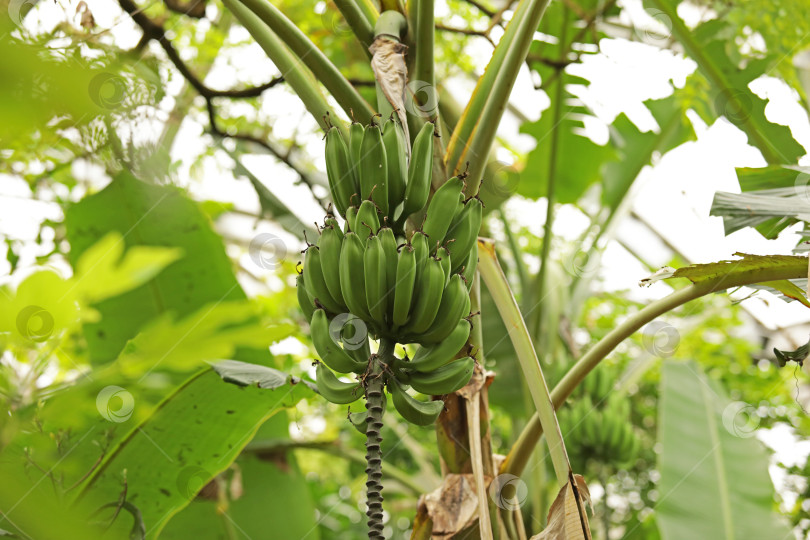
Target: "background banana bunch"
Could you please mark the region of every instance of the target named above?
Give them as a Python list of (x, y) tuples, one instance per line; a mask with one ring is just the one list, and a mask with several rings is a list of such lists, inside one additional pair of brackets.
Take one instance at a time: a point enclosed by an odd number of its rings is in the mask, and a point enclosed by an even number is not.
[[(451, 178), (436, 191), (428, 204), (433, 164), (434, 124), (426, 123), (414, 140), (412, 153), (398, 118), (393, 113), (382, 129), (373, 120), (365, 127), (355, 122), (349, 127), (348, 143), (338, 128), (332, 126), (326, 134), (326, 159), (328, 180), (335, 207), (346, 222), (342, 229), (335, 218), (327, 215), (316, 244), (307, 247), (298, 286), (298, 302), (311, 323), (312, 340), (322, 360), (316, 367), (317, 385), (322, 395), (336, 404), (352, 403), (364, 395), (364, 382), (371, 354), (368, 338), (380, 339), (392, 344), (419, 344), (414, 358), (387, 357), (384, 376), (394, 406), (406, 420), (422, 426), (434, 422), (443, 408), (442, 401), (422, 402), (407, 393), (408, 386), (426, 395), (441, 395), (457, 391), (469, 381), (476, 361), (471, 356), (455, 357), (466, 345), (471, 330), (469, 290), (478, 260), (477, 239), (482, 219), (482, 203), (476, 196), (464, 199), (464, 174)], [(411, 215), (422, 220), (421, 228), (406, 233), (406, 223)], [(366, 413), (354, 413), (349, 418), (358, 428), (364, 424)], [(354, 382), (343, 382), (334, 373), (360, 375)]]
[(612, 379), (605, 369), (599, 367), (586, 377), (578, 388), (578, 399), (569, 407), (565, 407), (558, 412), (560, 425), (572, 462), (580, 470), (584, 470), (585, 463), (589, 458), (601, 463), (628, 464), (636, 459), (641, 443), (640, 439), (630, 419), (630, 405), (627, 399), (616, 396), (612, 389)]

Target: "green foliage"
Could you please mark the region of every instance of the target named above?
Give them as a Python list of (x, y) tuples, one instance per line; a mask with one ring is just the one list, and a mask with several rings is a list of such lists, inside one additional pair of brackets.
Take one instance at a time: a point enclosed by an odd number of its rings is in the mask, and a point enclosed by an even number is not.
[[(665, 495), (658, 506), (658, 524), (665, 537), (694, 537), (716, 538), (740, 536), (765, 537), (787, 537), (789, 533), (783, 521), (773, 511), (773, 487), (767, 472), (768, 455), (761, 443), (751, 436), (750, 426), (746, 425), (748, 412), (726, 398), (721, 388), (704, 377), (695, 363), (664, 362), (659, 423), (661, 490)], [(684, 513), (700, 518), (693, 520), (683, 520)]]
[[(319, 199), (327, 196), (314, 123), (278, 109), (275, 99), (300, 91), (317, 123), (333, 101), (319, 71), (290, 73), (301, 59), (291, 54), (275, 56), (280, 65), (254, 80), (233, 80), (221, 67), (256, 44), (222, 3), (208, 3), (207, 18), (197, 20), (166, 8), (168, 3), (135, 1), (142, 13), (168, 31), (166, 38), (199, 81), (216, 90), (243, 89), (281, 74), (288, 79), (257, 97), (201, 99), (194, 84), (175, 94), (183, 76), (155, 42), (121, 51), (116, 29), (132, 23), (124, 13), (111, 26), (79, 27), (72, 12), (51, 29), (12, 27), (16, 13), (0, 22), (0, 80), (12, 81), (0, 88), (0, 172), (24, 180), (31, 198), (51, 207), (34, 242), (12, 228), (2, 244), (10, 274), (0, 287), (0, 528), (32, 538), (94, 539), (117, 513), (107, 537), (161, 533), (161, 538), (358, 538), (364, 534), (365, 476), (360, 436), (346, 419), (346, 406), (327, 405), (310, 390), (312, 348), (308, 325), (297, 306), (293, 256), (254, 276), (246, 294), (234, 274), (246, 246), (212, 226), (219, 219), (245, 215), (242, 205), (192, 198), (198, 180), (209, 180), (211, 164), (232, 163), (235, 177), (248, 179), (259, 200), (259, 216), (296, 236), (316, 230), (288, 194), (282, 175), (256, 176), (245, 167), (247, 153), (273, 155), (275, 167), (288, 167)], [(801, 0), (699, 3), (705, 21), (690, 29), (680, 16), (694, 13), (675, 0), (648, 0), (648, 12), (673, 31), (661, 48), (685, 52), (699, 67), (671, 97), (645, 103), (659, 128), (643, 133), (623, 114), (609, 123), (609, 141), (602, 146), (581, 134), (589, 109), (573, 100), (572, 84), (589, 85), (570, 66), (598, 49), (628, 15), (613, 2), (551, 2), (532, 41), (526, 66), (551, 103), (538, 120), (520, 126), (538, 145), (526, 155), (499, 139), (516, 164), (487, 168), (482, 191), (489, 214), (515, 194), (532, 199), (546, 197), (553, 179), (556, 203), (578, 205), (593, 221), (576, 243), (532, 235), (523, 224), (485, 222), (486, 233), (504, 242), (500, 258), (533, 335), (549, 388), (559, 381), (576, 359), (643, 306), (622, 293), (599, 293), (597, 275), (566, 259), (571, 252), (594, 265), (638, 174), (658, 156), (695, 137), (685, 111), (692, 109), (709, 124), (724, 116), (743, 131), (771, 165), (737, 172), (743, 194), (719, 194), (713, 212), (724, 217), (728, 233), (751, 225), (769, 238), (805, 219), (807, 170), (795, 165), (804, 152), (788, 129), (765, 118), (766, 102), (748, 88), (761, 75), (782, 78), (807, 105), (791, 58), (807, 46), (808, 23)], [(717, 295), (696, 300), (661, 319), (678, 335), (670, 360), (661, 361), (644, 330), (621, 344), (601, 366), (613, 382), (610, 407), (628, 407), (627, 423), (641, 439), (637, 458), (626, 463), (584, 441), (575, 428), (563, 432), (577, 471), (612, 495), (597, 502), (593, 537), (603, 537), (601, 523), (626, 539), (695, 536), (695, 527), (712, 525), (719, 512), (690, 521), (690, 517), (721, 504), (750, 531), (772, 519), (775, 502), (766, 470), (768, 456), (755, 438), (729, 439), (722, 421), (725, 394), (757, 411), (746, 417), (759, 428), (790, 426), (803, 439), (810, 428), (796, 401), (802, 372), (779, 368), (751, 339), (744, 310)], [(441, 144), (447, 144), (467, 97), (458, 93), (485, 68), (478, 55), (520, 11), (498, 12), (500, 5), (451, 0), (437, 23), (476, 34), (436, 29), (435, 66), (443, 116)], [(442, 479), (435, 430), (406, 425), (390, 408), (384, 419), (387, 524), (393, 537), (405, 537), (413, 525), (418, 492), (429, 493)], [(507, 453), (533, 410), (506, 328), (485, 286), (473, 332), (484, 330), (480, 359), (496, 373), (489, 395), (493, 451)], [(367, 53), (333, 2), (272, 2), (333, 63), (367, 103), (377, 102)], [(539, 461), (521, 478), (531, 489), (522, 509), (530, 527), (546, 518), (548, 476)], [(785, 468), (795, 504), (785, 511), (800, 534), (806, 531), (807, 463)], [(189, 155), (177, 155), (180, 126), (202, 132), (202, 145)], [(588, 376), (570, 405), (584, 407), (590, 399), (600, 420), (606, 406), (585, 389), (600, 377)], [(716, 482), (718, 453), (706, 446), (713, 417), (729, 489)], [(782, 281), (769, 287), (800, 298), (805, 284)], [(462, 453), (470, 450), (466, 434), (440, 443)], [(531, 272), (544, 246), (545, 289)], [(717, 266), (678, 273), (699, 281)], [(535, 101), (512, 104), (533, 118)], [(702, 537), (722, 537), (727, 520)], [(228, 359), (215, 373), (207, 363)], [(452, 112), (449, 91), (462, 103)], [(34, 9), (62, 9), (42, 1)], [(629, 39), (645, 38), (631, 27)], [(772, 528), (753, 534), (775, 536)], [(743, 502), (755, 490), (756, 503)]]
[[(163, 402), (145, 424), (141, 425), (120, 443), (84, 485), (80, 499), (88, 495), (98, 502), (114, 501), (126, 480), (128, 499), (136, 501), (144, 521), (150, 530), (149, 537), (156, 537), (169, 518), (191, 500), (198, 490), (236, 459), (242, 449), (251, 439), (260, 425), (283, 407), (290, 407), (307, 394), (305, 385), (289, 385), (273, 390), (237, 387), (224, 384), (215, 372), (207, 370), (190, 379)], [(114, 529), (124, 525), (117, 520)]]
[(221, 238), (213, 231), (207, 218), (196, 205), (175, 188), (149, 185), (126, 173), (121, 173), (102, 191), (88, 197), (68, 209), (65, 220), (68, 239), (71, 243), (70, 262), (76, 266), (82, 253), (110, 230), (118, 231), (122, 236), (126, 246), (169, 246), (182, 250), (184, 257), (148, 283), (128, 293), (98, 303), (94, 306), (102, 315), (101, 321), (85, 326), (85, 333), (92, 360), (104, 363), (115, 358), (122, 350), (127, 340), (131, 339), (146, 322), (163, 313), (172, 312), (175, 317), (184, 317), (212, 302), (235, 301), (246, 298), (233, 275), (231, 262), (225, 254)]

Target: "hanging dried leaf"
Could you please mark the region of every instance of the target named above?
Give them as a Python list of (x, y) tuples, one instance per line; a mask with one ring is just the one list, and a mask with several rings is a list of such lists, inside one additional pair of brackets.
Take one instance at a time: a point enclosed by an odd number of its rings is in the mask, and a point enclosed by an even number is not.
[(474, 367), (474, 371), (469, 383), (456, 392), (468, 401), (477, 396), (485, 384), (490, 384), (494, 376), (494, 372), (485, 372), (481, 365), (476, 363)]
[(583, 477), (570, 473), (568, 482), (559, 492), (549, 511), (548, 518), (548, 525), (540, 534), (533, 536), (531, 540), (592, 540), (585, 506), (585, 502), (590, 506), (593, 514), (593, 509), (589, 491)]
[(445, 477), (441, 486), (423, 497), (423, 502), (433, 523), (432, 534), (431, 538), (435, 540), (448, 540), (461, 531), (471, 526), (477, 519), (477, 512), (478, 502), (474, 486), (474, 479), (472, 474), (450, 474)]
[(404, 100), (407, 77), (407, 69), (405, 61), (405, 53), (408, 47), (397, 41), (381, 36), (377, 36), (369, 49), (373, 56), (371, 62), (375, 77), (388, 101), (397, 112), (407, 140), (410, 140)]
[(76, 14), (80, 14), (80, 24), (84, 29), (89, 30), (93, 29), (96, 25), (93, 15), (88, 5), (82, 0), (77, 6), (76, 10)]

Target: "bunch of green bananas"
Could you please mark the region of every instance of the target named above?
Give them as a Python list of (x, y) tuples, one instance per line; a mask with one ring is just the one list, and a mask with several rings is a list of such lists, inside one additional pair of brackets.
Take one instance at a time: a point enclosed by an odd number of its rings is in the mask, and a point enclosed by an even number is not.
[(627, 398), (618, 398), (610, 395), (612, 383), (604, 368), (598, 368), (586, 377), (576, 393), (578, 398), (572, 406), (561, 409), (558, 414), (561, 429), (572, 461), (579, 467), (584, 467), (586, 459), (593, 459), (601, 463), (608, 463), (616, 465), (628, 464), (635, 460), (640, 449), (641, 441), (630, 419), (630, 406)]
[[(476, 197), (464, 198), (464, 175), (455, 176), (443, 184), (428, 203), (433, 165), (434, 124), (427, 123), (415, 137), (412, 153), (396, 114), (382, 128), (373, 121), (366, 127), (354, 122), (350, 127), (348, 144), (339, 129), (331, 126), (326, 135), (326, 161), (330, 190), (337, 210), (346, 221), (342, 229), (334, 217), (327, 216), (316, 244), (307, 247), (298, 286), (298, 300), (305, 315), (311, 319), (312, 340), (323, 362), (317, 366), (317, 383), (322, 395), (334, 403), (352, 403), (363, 395), (362, 377), (366, 372), (370, 355), (369, 337), (395, 343), (420, 345), (413, 359), (394, 358), (385, 369), (386, 384), (395, 407), (405, 419), (420, 425), (431, 424), (442, 410), (442, 401), (421, 402), (406, 392), (408, 386), (423, 394), (440, 395), (456, 391), (470, 381), (475, 361), (471, 356), (456, 357), (465, 346), (471, 330), (469, 289), (478, 260), (477, 239), (482, 219), (482, 202)], [(425, 215), (421, 228), (406, 235), (404, 225), (410, 215)], [(341, 381), (332, 371), (342, 374), (359, 374), (361, 378), (352, 382)], [(362, 413), (354, 413), (352, 423), (362, 422)]]

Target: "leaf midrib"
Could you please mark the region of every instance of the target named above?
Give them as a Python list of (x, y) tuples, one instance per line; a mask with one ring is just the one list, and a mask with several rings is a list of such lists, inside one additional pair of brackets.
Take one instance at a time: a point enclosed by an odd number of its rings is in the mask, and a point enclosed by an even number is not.
[(698, 378), (702, 380), (700, 385), (702, 402), (705, 409), (705, 414), (707, 421), (710, 440), (712, 445), (711, 452), (714, 462), (719, 494), (719, 500), (723, 519), (724, 531), (724, 538), (727, 540), (734, 540), (735, 538), (730, 500), (729, 497), (729, 485), (724, 462), (723, 450), (714, 409), (712, 405), (712, 397), (708, 393), (708, 383), (701, 377)]

